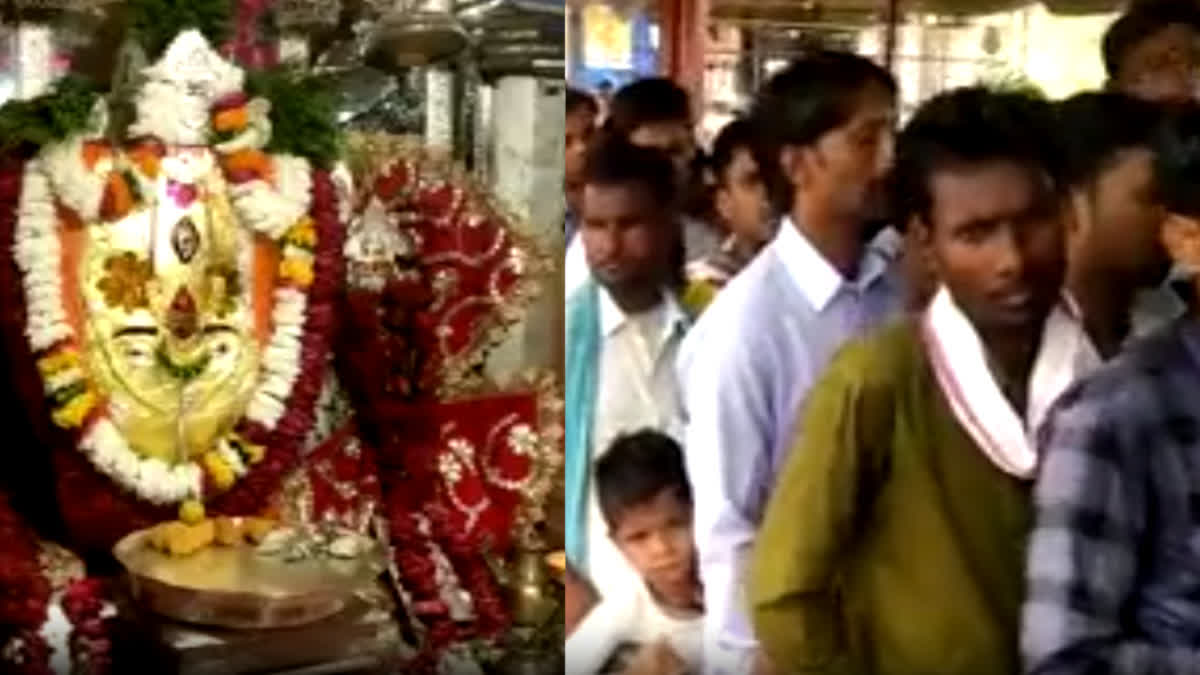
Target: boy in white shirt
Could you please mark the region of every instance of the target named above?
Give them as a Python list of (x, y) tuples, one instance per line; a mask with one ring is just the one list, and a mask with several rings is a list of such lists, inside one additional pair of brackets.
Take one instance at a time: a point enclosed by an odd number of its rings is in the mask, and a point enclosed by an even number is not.
[(646, 430), (618, 437), (595, 466), (597, 496), (612, 539), (643, 582), (624, 589), (604, 589), (603, 601), (593, 608), (568, 638), (566, 646), (566, 675), (676, 675), (700, 672), (703, 628), (702, 591), (697, 573), (695, 549), (692, 536), (692, 501), (681, 449), (673, 439), (657, 431)]

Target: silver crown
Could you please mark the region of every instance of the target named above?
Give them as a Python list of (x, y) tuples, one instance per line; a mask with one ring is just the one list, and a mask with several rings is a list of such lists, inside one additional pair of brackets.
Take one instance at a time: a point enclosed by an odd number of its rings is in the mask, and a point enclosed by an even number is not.
[(222, 57), (198, 30), (189, 30), (178, 34), (160, 59), (144, 71), (149, 79), (173, 84), (177, 86), (180, 92), (188, 96), (214, 101), (222, 96), (241, 91), (244, 81), (244, 71)]

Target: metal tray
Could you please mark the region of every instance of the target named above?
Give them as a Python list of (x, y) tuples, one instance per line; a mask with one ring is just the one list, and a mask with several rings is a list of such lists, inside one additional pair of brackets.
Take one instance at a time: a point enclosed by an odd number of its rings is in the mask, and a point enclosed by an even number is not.
[(140, 605), (156, 613), (184, 622), (238, 629), (255, 629), (299, 626), (328, 617), (342, 610), (351, 595), (377, 578), (384, 568), (382, 552), (373, 540), (367, 540), (367, 552), (354, 559), (344, 560), (322, 558), (288, 562), (278, 557), (258, 554), (255, 546), (247, 544), (234, 547), (212, 546), (189, 556), (171, 557), (148, 546), (151, 530), (143, 530), (126, 536), (114, 547), (114, 555), (128, 572), (132, 597)]

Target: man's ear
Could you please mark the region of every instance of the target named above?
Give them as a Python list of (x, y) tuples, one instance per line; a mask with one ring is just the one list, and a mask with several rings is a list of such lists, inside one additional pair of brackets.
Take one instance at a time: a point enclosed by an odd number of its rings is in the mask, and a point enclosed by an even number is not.
[(928, 225), (922, 217), (917, 214), (913, 214), (909, 216), (905, 226), (908, 235), (907, 239), (910, 243), (923, 249), (927, 249), (931, 247), (932, 243), (932, 233)]
[(1085, 233), (1090, 223), (1091, 204), (1085, 191), (1072, 189), (1062, 201), (1062, 215), (1064, 230), (1069, 238), (1079, 237)]
[(934, 252), (934, 236), (931, 224), (925, 218), (918, 214), (911, 214), (906, 224), (907, 238), (907, 245), (916, 248), (913, 252), (921, 261), (924, 267), (932, 274), (936, 274), (938, 269), (937, 261)]
[(1200, 270), (1200, 223), (1196, 219), (1178, 214), (1170, 213), (1164, 220), (1161, 231), (1161, 240), (1173, 261), (1190, 271)]
[(718, 183), (714, 191), (714, 207), (718, 215), (724, 222), (727, 227), (730, 224), (732, 215), (732, 204), (729, 192), (722, 184)]
[(929, 243), (931, 237), (927, 226), (914, 216), (907, 222), (904, 259), (903, 263), (907, 282), (907, 295), (906, 302), (909, 309), (916, 311), (923, 309), (936, 289), (937, 283), (937, 276), (933, 262), (932, 247)]
[(804, 150), (801, 146), (790, 145), (782, 148), (779, 154), (779, 166), (781, 173), (793, 189), (804, 186), (806, 182), (806, 173), (804, 161)]

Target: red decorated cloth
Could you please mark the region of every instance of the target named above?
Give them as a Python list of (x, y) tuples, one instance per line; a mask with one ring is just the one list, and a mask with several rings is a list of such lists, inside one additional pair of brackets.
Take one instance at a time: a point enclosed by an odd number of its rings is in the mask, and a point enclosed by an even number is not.
[[(412, 242), (412, 250), (402, 252), (395, 275), (382, 291), (352, 287), (348, 292), (347, 327), (339, 355), (343, 378), (352, 390), (362, 423), (378, 447), (379, 476), (398, 569), (425, 633), (420, 657), (408, 667), (414, 672), (432, 672), (444, 647), (468, 638), (495, 636), (509, 625), (511, 618), (483, 555), (488, 552), (502, 558), (511, 548), (516, 517), (530, 479), (539, 436), (544, 430), (547, 393), (536, 387), (500, 392), (491, 389), (482, 373), (488, 351), (523, 312), (532, 268), (531, 253), (514, 237), (512, 225), (492, 205), (485, 194), (441, 159), (414, 148), (378, 170), (359, 206), (382, 200), (404, 242)], [(475, 620), (455, 623), (446, 599), (455, 584), (470, 593)], [(442, 559), (453, 569), (453, 584), (439, 578)]]
[(540, 427), (539, 392), (530, 391), (498, 393), (462, 401), (409, 405), (401, 404), (380, 409), (382, 415), (396, 422), (380, 455), (381, 478), (387, 483), (404, 485), (406, 489), (394, 491), (394, 497), (411, 510), (433, 503), (447, 512), (446, 524), (497, 552), (509, 550), (515, 512), (521, 500), (521, 491), (531, 470), (531, 458), (514, 445), (514, 436), (521, 437), (523, 431), (536, 432)]

